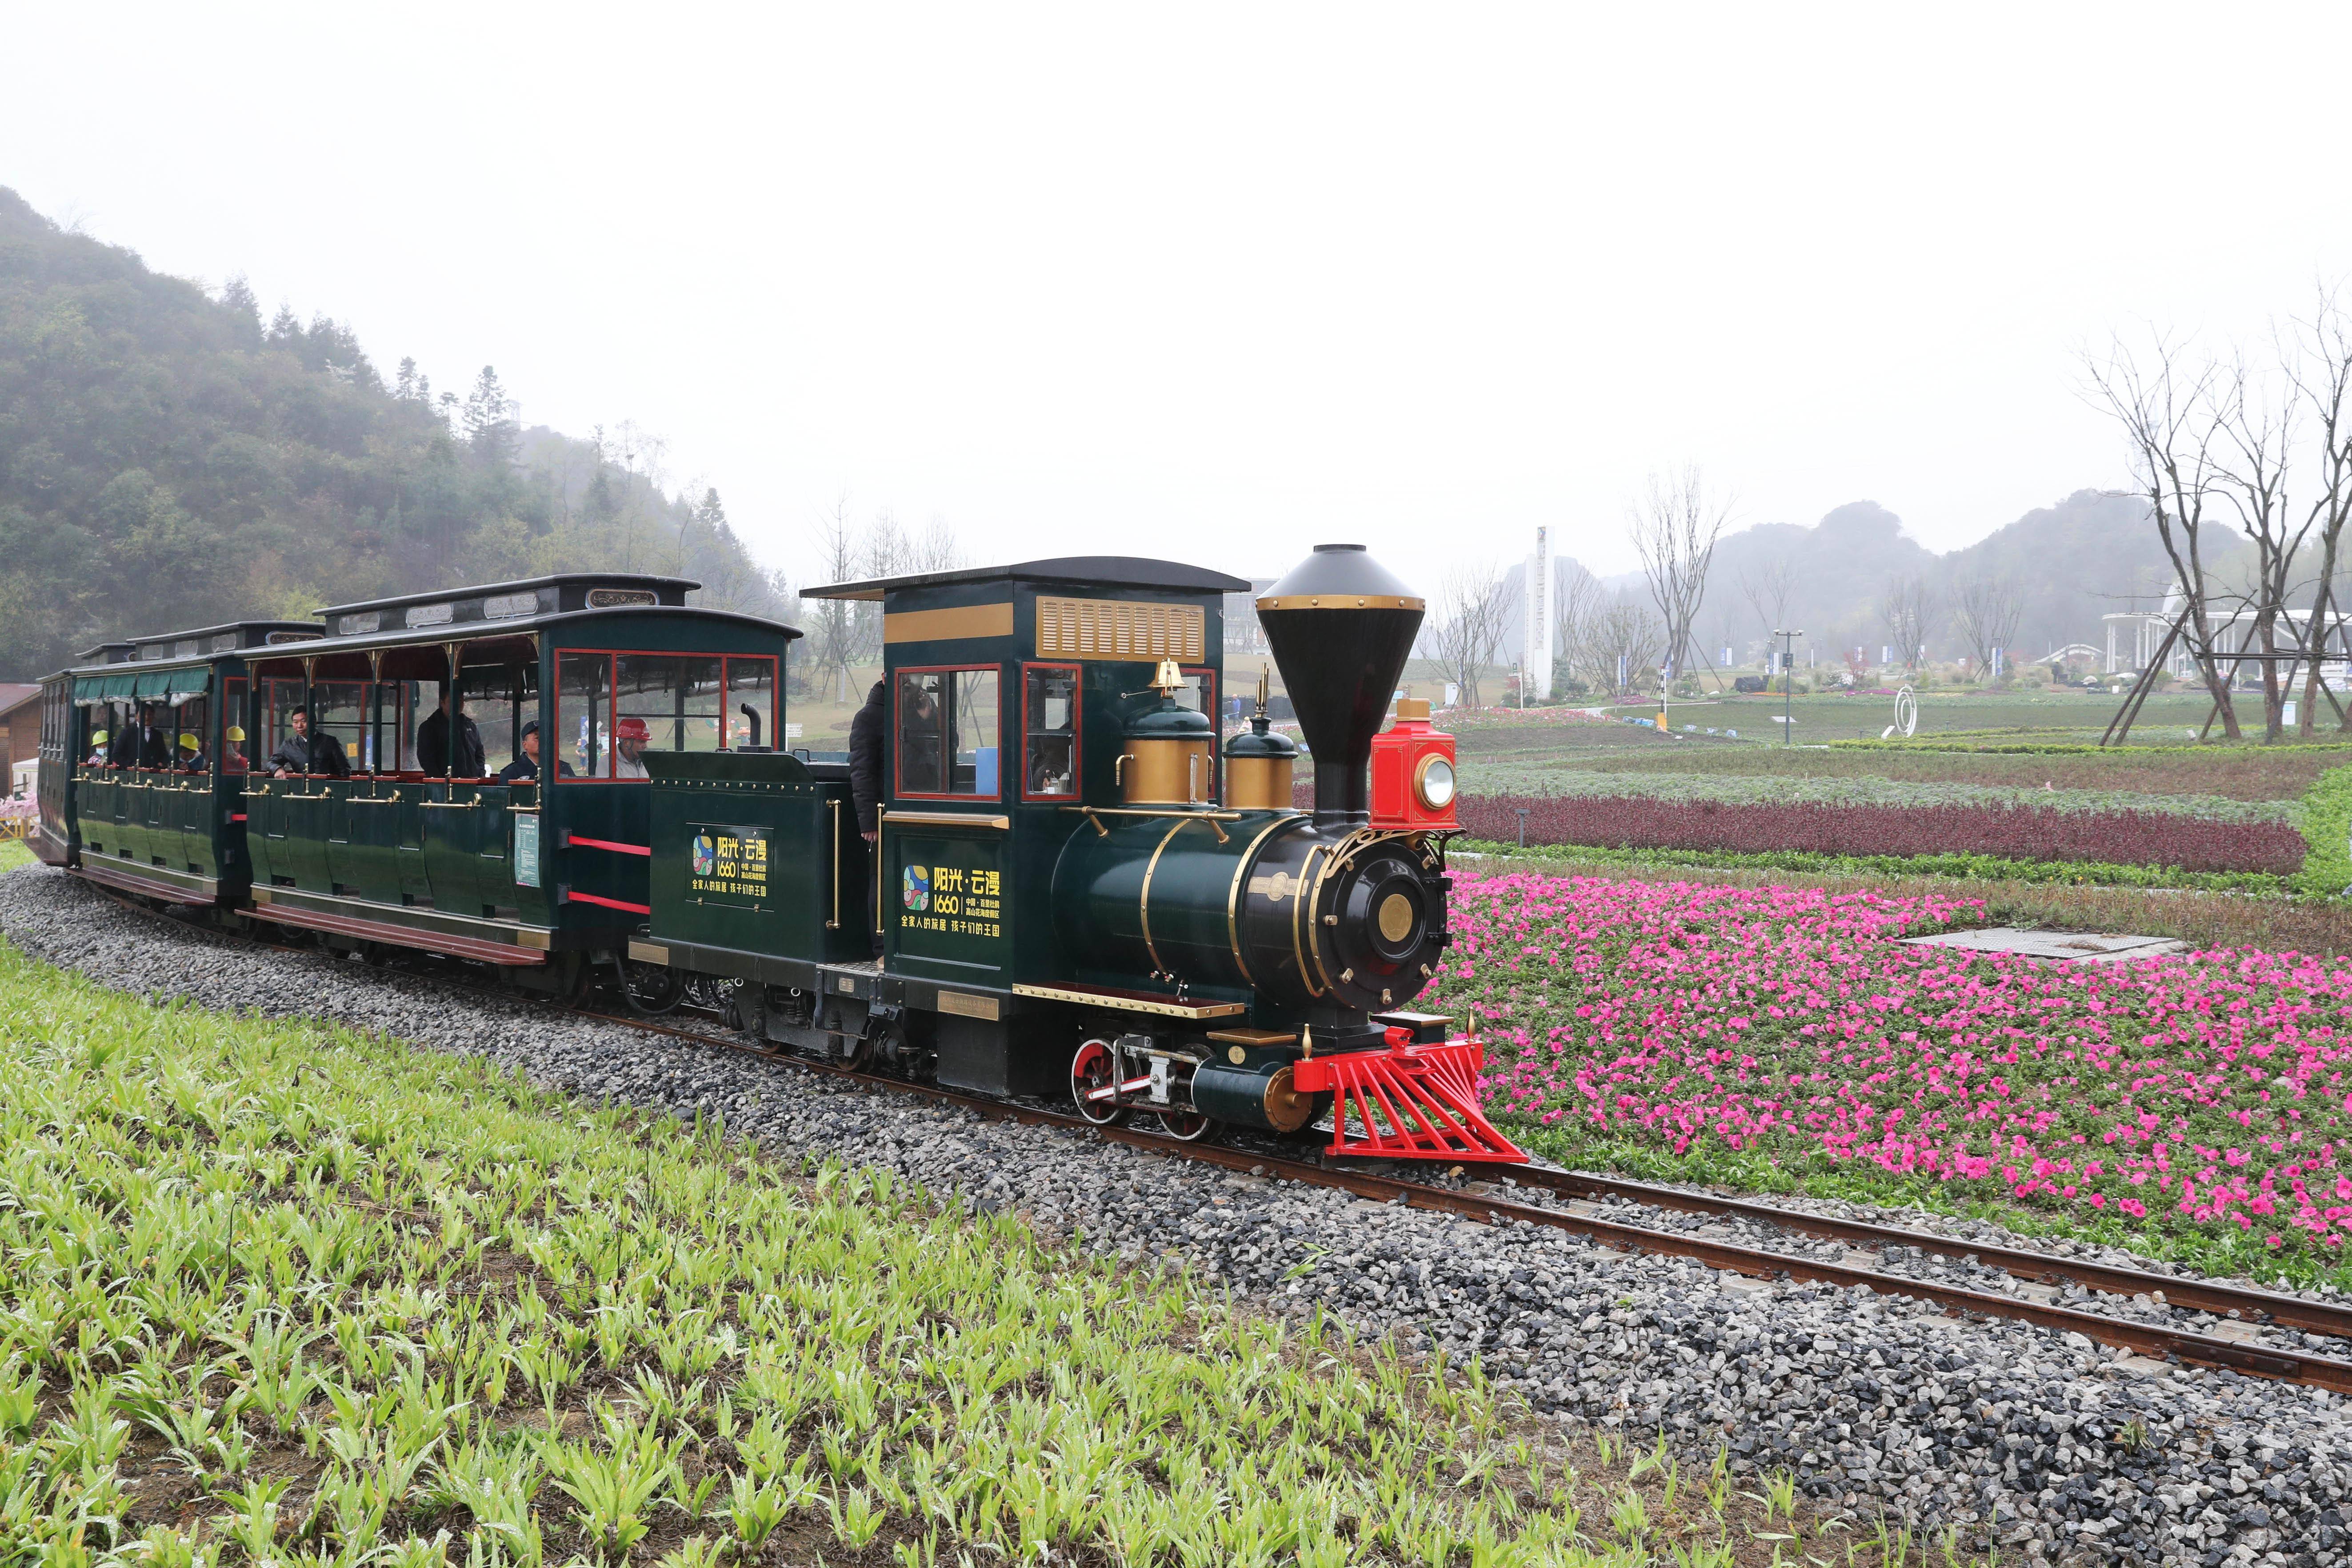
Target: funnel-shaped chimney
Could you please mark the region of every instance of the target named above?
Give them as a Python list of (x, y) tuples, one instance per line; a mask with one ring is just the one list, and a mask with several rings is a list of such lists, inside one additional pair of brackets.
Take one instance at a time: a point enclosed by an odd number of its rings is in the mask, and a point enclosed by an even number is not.
[(1258, 615), (1314, 760), (1317, 823), (1336, 826), (1360, 826), (1369, 820), (1368, 769), (1370, 749), (1423, 618), (1424, 602), (1356, 544), (1324, 544), (1256, 600)]

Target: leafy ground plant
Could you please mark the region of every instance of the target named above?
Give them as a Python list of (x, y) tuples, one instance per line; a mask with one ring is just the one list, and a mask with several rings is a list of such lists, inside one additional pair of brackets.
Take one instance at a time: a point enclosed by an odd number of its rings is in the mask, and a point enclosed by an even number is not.
[(1895, 937), (1981, 918), (1973, 900), (1516, 875), (1457, 882), (1454, 946), (1431, 1000), (1475, 1018), (1489, 1043), (1487, 1098), (1548, 1154), (1659, 1174), (2017, 1215), (2031, 1228), (2059, 1228), (2195, 1262), (2208, 1272), (2351, 1280), (2352, 1173), (2340, 1153), (2352, 1139), (2352, 962), (2255, 951), (2066, 967), (1897, 942)]
[(1665, 1458), (1567, 1447), (1491, 1397), (1473, 1368), (1454, 1377), (1312, 1324), (1302, 1331), (1248, 1318), (1178, 1276), (1139, 1274), (1042, 1243), (1015, 1218), (938, 1209), (884, 1173), (788, 1167), (709, 1126), (643, 1121), (550, 1095), (481, 1066), (299, 1023), (269, 1024), (129, 1000), (37, 966), (0, 944), (0, 1564), (639, 1564), (709, 1568), (742, 1563), (1530, 1564), (1907, 1560), (1902, 1536), (1822, 1532)]

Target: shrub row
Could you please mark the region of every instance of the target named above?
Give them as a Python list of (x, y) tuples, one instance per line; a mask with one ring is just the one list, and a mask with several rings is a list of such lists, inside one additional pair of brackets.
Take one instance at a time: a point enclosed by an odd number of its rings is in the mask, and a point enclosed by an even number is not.
[(2302, 868), (2306, 849), (2303, 835), (2283, 823), (2214, 822), (2144, 811), (2065, 812), (2032, 806), (1837, 805), (1825, 803), (1744, 804), (1624, 795), (1610, 797), (1486, 796), (1463, 799), (1458, 814), (1465, 830), (1477, 837), (1510, 843), (1518, 839), (1518, 812), (1526, 811), (1526, 842), (1748, 854), (1789, 851), (1840, 857), (1966, 856), (2024, 861), (2092, 862), (2205, 872), (2252, 872), (2288, 877)]
[[(1816, 878), (1858, 877), (1884, 883), (1916, 879), (1949, 879), (2053, 889), (2152, 889), (2263, 895), (2291, 894), (2303, 885), (2300, 879), (2251, 871), (2210, 872), (2094, 861), (2029, 861), (1986, 855), (1853, 856), (1788, 850), (1748, 852), (1689, 849), (1625, 848), (1568, 844), (1535, 846), (1518, 851), (1513, 839), (1492, 840), (1467, 837), (1455, 842), (1455, 849), (1572, 868), (1580, 874), (1603, 874), (1606, 868), (1642, 873), (1663, 871), (1758, 872)], [(2268, 931), (2258, 929), (2249, 942), (2267, 940)]]

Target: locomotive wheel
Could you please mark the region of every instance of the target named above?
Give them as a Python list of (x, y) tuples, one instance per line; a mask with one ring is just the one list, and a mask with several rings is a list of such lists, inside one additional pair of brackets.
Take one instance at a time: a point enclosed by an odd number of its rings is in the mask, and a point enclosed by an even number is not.
[(1196, 1111), (1183, 1110), (1162, 1110), (1154, 1112), (1160, 1122), (1162, 1134), (1177, 1142), (1194, 1142), (1212, 1141), (1223, 1131), (1223, 1124)]
[(1078, 1048), (1071, 1068), (1071, 1088), (1078, 1114), (1094, 1124), (1107, 1126), (1118, 1124), (1128, 1120), (1129, 1109), (1108, 1100), (1090, 1100), (1089, 1092), (1110, 1087), (1116, 1082), (1116, 1065), (1110, 1047), (1101, 1039), (1088, 1039)]
[(662, 1016), (675, 1010), (685, 999), (687, 986), (677, 970), (614, 956), (625, 999), (632, 1009), (646, 1016)]

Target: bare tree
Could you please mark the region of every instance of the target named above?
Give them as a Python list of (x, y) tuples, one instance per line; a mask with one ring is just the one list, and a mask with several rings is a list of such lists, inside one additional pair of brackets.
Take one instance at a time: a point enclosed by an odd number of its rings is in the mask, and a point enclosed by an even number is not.
[[(1555, 574), (1553, 613), (1554, 658), (1557, 664), (1577, 679), (1585, 675), (1591, 667), (1585, 649), (1594, 632), (1594, 622), (1607, 603), (1607, 594), (1597, 578), (1576, 561), (1561, 560)], [(1605, 683), (1587, 683), (1594, 689), (1601, 689)]]
[(1431, 640), (1437, 660), (1449, 680), (1456, 683), (1463, 704), (1474, 708), (1481, 707), (1480, 674), (1497, 656), (1505, 629), (1507, 605), (1503, 575), (1491, 562), (1458, 567), (1449, 574), (1441, 589), (1439, 616)]
[(1925, 575), (1915, 574), (1891, 577), (1881, 593), (1877, 606), (1880, 620), (1888, 636), (1888, 639), (1901, 656), (1906, 671), (1916, 671), (1937, 606)]
[(1713, 551), (1729, 513), (1728, 500), (1708, 499), (1699, 466), (1688, 463), (1672, 475), (1651, 474), (1645, 497), (1631, 510), (1630, 526), (1647, 584), (1664, 631), (1664, 660), (1677, 676), (1684, 671), (1694, 624), (1704, 597)]
[(1584, 658), (1595, 689), (1614, 691), (1644, 684), (1660, 661), (1664, 645), (1663, 626), (1651, 607), (1622, 594), (1598, 610), (1589, 622), (1591, 629), (1584, 644)]
[(2221, 399), (2215, 489), (2235, 514), (2238, 530), (2255, 548), (2254, 577), (2240, 605), (2249, 624), (2233, 639), (2242, 647), (2251, 641), (2261, 654), (2265, 742), (2277, 742), (2283, 731), (2282, 668), (2278, 660), (2282, 613), (2292, 590), (2295, 560), (2319, 514), (2310, 510), (2298, 522), (2289, 503), (2289, 469), (2296, 439), (2297, 401), (2289, 392), (2291, 381), (2252, 372), (2241, 356), (2233, 360), (2215, 384)]
[[(851, 700), (851, 668), (857, 660), (860, 628), (854, 601), (828, 598), (820, 600), (814, 623), (806, 628), (810, 642), (809, 665), (813, 673), (822, 672), (817, 694), (830, 691), (837, 706)], [(822, 564), (818, 573), (824, 583), (842, 583), (860, 576), (861, 542), (849, 521), (845, 493), (820, 516), (815, 528), (815, 542)]]
[(1781, 552), (1742, 570), (1737, 579), (1740, 592), (1753, 608), (1767, 633), (1778, 633), (1787, 628), (1787, 605), (1795, 588), (1797, 574), (1792, 558)]
[[(2341, 557), (2341, 542), (2347, 520), (2352, 520), (2352, 325), (2339, 303), (2337, 289), (2323, 288), (2311, 320), (2294, 324), (2294, 352), (2283, 355), (2290, 368), (2289, 376), (2314, 427), (2316, 490), (2306, 526), (2316, 530), (2319, 555), (2305, 641), (2315, 656), (2305, 667), (2305, 687), (2299, 719), (2300, 734), (2312, 735), (2322, 688), (2320, 654), (2329, 642), (2342, 609), (2333, 603), (2333, 585)], [(2340, 727), (2352, 731), (2352, 713), (2347, 713)]]
[(964, 555), (950, 525), (943, 516), (934, 513), (920, 535), (913, 539), (909, 543), (908, 570), (914, 572), (931, 572), (953, 570), (965, 564)]
[(1991, 670), (1995, 649), (2011, 649), (2022, 612), (2024, 599), (2019, 584), (2011, 577), (1980, 574), (1963, 580), (1953, 594), (1952, 615), (1980, 670)]
[(2218, 481), (2215, 458), (2221, 416), (2216, 405), (2214, 367), (2185, 363), (2183, 346), (2160, 333), (2153, 337), (2146, 367), (2118, 338), (2104, 361), (2085, 354), (2090, 390), (2126, 431), (2136, 491), (2147, 500), (2183, 595), (2183, 632), (2228, 739), (2242, 738), (2227, 677), (2214, 643), (2213, 582), (2205, 559), (2206, 507)]

